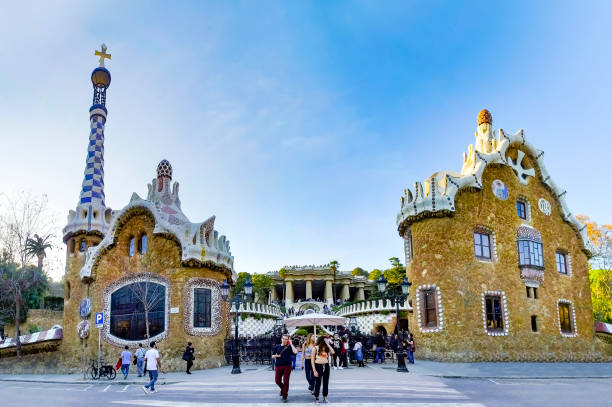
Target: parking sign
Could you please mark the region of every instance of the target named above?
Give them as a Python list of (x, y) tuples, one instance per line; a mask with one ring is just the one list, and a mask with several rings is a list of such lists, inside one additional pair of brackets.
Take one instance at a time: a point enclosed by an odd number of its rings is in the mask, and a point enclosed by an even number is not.
[(102, 328), (103, 326), (103, 319), (104, 315), (101, 311), (100, 313), (96, 313), (95, 320), (95, 327), (98, 328)]

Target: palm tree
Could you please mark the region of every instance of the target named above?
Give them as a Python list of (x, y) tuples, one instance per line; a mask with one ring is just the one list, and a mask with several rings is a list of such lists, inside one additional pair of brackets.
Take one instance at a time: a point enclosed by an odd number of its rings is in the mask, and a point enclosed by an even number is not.
[(43, 261), (46, 256), (46, 250), (53, 247), (50, 241), (53, 236), (49, 234), (42, 237), (41, 238), (38, 234), (34, 234), (33, 238), (27, 238), (25, 247), (26, 255), (29, 257), (37, 256), (38, 260), (38, 267), (41, 271), (43, 266)]
[(336, 304), (335, 293), (335, 287), (336, 273), (338, 269), (339, 263), (338, 261), (334, 260), (333, 260), (329, 262), (330, 268), (333, 272), (332, 297), (333, 302), (334, 306)]

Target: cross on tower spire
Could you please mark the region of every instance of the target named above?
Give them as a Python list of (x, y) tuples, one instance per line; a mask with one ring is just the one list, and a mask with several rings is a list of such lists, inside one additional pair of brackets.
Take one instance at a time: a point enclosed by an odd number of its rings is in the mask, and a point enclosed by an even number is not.
[(101, 45), (101, 51), (95, 51), (95, 56), (100, 56), (99, 61), (100, 67), (104, 67), (104, 59), (111, 59), (111, 54), (106, 54), (107, 47), (103, 42)]

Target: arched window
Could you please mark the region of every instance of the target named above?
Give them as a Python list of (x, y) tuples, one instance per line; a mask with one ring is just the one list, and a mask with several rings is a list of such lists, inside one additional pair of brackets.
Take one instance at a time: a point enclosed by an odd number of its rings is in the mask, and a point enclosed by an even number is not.
[(85, 252), (86, 248), (86, 243), (85, 239), (82, 239), (80, 242), (79, 247), (79, 251), (81, 252)]
[(166, 306), (166, 287), (161, 284), (149, 281), (132, 283), (121, 288), (111, 294), (110, 317), (110, 333), (115, 336), (121, 339), (133, 341), (147, 339), (146, 334), (145, 314), (148, 314), (149, 326), (149, 339), (165, 331), (166, 318), (165, 312)]
[(148, 235), (144, 234), (140, 237), (139, 246), (139, 250), (141, 254), (145, 254), (147, 250), (148, 240), (147, 236)]
[(70, 293), (71, 287), (70, 282), (68, 281), (66, 281), (65, 286), (65, 299), (70, 299), (71, 291)]
[(135, 238), (133, 237), (131, 237), (129, 243), (129, 256), (131, 257), (134, 255), (135, 251)]

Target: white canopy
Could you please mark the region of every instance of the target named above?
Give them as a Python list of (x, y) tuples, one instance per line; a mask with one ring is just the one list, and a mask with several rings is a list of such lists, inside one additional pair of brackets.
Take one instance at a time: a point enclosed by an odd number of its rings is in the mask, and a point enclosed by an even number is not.
[(312, 313), (308, 313), (298, 316), (288, 318), (284, 319), (283, 323), (289, 327), (293, 327), (314, 326), (314, 332), (316, 337), (316, 325), (346, 325), (346, 318), (334, 315), (330, 315), (321, 313)]

